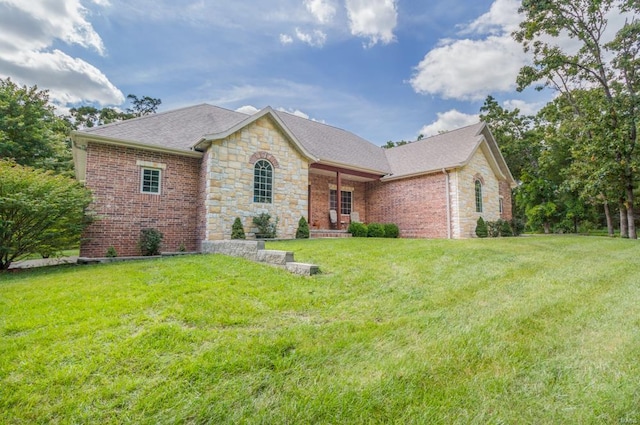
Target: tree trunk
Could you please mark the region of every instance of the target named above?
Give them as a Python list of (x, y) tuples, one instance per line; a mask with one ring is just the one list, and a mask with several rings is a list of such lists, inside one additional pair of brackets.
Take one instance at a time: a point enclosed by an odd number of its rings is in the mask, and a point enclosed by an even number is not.
[(620, 237), (623, 238), (627, 238), (629, 237), (628, 228), (628, 223), (627, 219), (628, 219), (627, 213), (624, 201), (622, 198), (620, 201), (619, 207), (620, 215)]
[(613, 223), (610, 210), (609, 205), (607, 201), (604, 201), (604, 209), (607, 225), (608, 235), (612, 237), (614, 236), (614, 230)]
[(628, 237), (631, 239), (637, 239), (637, 235), (635, 226), (634, 201), (633, 189), (633, 185), (628, 185), (626, 192), (626, 207), (627, 211), (628, 233)]
[(543, 224), (544, 234), (550, 234), (551, 232), (550, 230), (551, 226), (549, 222), (544, 222)]

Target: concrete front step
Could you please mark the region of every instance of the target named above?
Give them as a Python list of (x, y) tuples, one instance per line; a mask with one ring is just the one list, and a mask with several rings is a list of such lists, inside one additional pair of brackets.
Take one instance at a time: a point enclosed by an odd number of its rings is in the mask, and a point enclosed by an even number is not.
[(310, 238), (347, 238), (353, 236), (345, 230), (310, 230)]

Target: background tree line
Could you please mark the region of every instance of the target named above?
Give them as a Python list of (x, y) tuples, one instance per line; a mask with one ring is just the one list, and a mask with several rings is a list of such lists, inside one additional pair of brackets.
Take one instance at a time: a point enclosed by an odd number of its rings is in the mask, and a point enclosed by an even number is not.
[[(480, 111), (480, 118), (488, 123), (519, 186), (514, 192), (514, 212), (533, 231), (554, 232), (573, 232), (606, 223), (609, 235), (613, 235), (616, 223), (622, 237), (637, 238), (636, 227), (635, 196), (638, 189), (638, 127), (640, 104), (640, 3), (636, 0), (523, 0), (520, 9), (524, 19), (512, 35), (532, 57), (532, 64), (522, 68), (517, 79), (518, 91), (533, 86), (538, 90), (553, 89), (557, 96), (534, 116), (528, 116), (502, 107), (489, 95)], [(612, 39), (610, 16), (627, 17)], [(385, 148), (392, 148), (407, 142), (388, 142)], [(572, 47), (564, 47), (563, 41), (572, 40)]]

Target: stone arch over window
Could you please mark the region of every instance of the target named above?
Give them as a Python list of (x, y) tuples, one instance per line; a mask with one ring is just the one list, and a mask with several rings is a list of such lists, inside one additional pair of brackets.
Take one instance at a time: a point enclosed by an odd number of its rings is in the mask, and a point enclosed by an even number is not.
[(254, 202), (259, 203), (272, 203), (273, 195), (273, 191), (274, 167), (267, 159), (258, 159), (254, 165)]
[(252, 165), (254, 165), (260, 160), (265, 160), (269, 162), (274, 168), (279, 168), (279, 163), (277, 159), (271, 154), (267, 152), (263, 151), (259, 151), (254, 153), (251, 157), (249, 161)]

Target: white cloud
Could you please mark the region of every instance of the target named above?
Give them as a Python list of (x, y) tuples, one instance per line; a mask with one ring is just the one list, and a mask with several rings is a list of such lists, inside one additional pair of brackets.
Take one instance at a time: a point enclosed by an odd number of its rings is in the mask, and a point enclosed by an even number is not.
[[(78, 0), (53, 0), (45, 2), (27, 2), (16, 0), (0, 0), (0, 28), (3, 28), (3, 36), (0, 42), (0, 76), (8, 76), (21, 84), (36, 85), (43, 89), (49, 89), (52, 101), (62, 104), (84, 100), (105, 104), (118, 104), (124, 102), (124, 96), (99, 69), (80, 59), (72, 57), (58, 49), (52, 50), (52, 46), (56, 40), (94, 50), (101, 55), (105, 55), (105, 48), (100, 37), (86, 18), (88, 11)], [(100, 5), (109, 5), (107, 0), (94, 0), (93, 3)]]
[(507, 100), (503, 102), (503, 106), (508, 110), (513, 110), (518, 109), (522, 115), (534, 115), (542, 109), (548, 102), (527, 102), (523, 100), (515, 99), (511, 100)]
[(496, 0), (491, 6), (490, 10), (472, 22), (461, 31), (462, 34), (474, 33), (489, 34), (499, 34), (510, 33), (518, 29), (519, 24), (522, 19), (518, 12), (520, 5), (520, 1), (516, 0)]
[(259, 109), (251, 105), (246, 105), (236, 109), (237, 112), (240, 112), (248, 115), (252, 115), (258, 112), (260, 110)]
[(370, 47), (380, 42), (384, 44), (388, 44), (395, 40), (393, 32), (397, 24), (397, 7), (396, 0), (346, 0), (345, 6), (347, 10), (351, 33), (352, 35), (369, 39), (368, 47)]
[(315, 30), (310, 33), (306, 33), (298, 28), (295, 29), (296, 36), (299, 40), (311, 46), (318, 47), (322, 47), (325, 43), (327, 37), (325, 33), (319, 30)]
[(481, 100), (489, 94), (496, 91), (512, 91), (515, 87), (515, 81), (520, 69), (526, 62), (527, 58), (519, 45), (509, 37), (491, 36), (484, 40), (473, 40), (467, 39), (455, 41), (440, 45), (429, 52), (415, 68), (415, 72), (410, 81), (413, 88), (417, 93), (439, 95), (445, 98), (451, 98), (463, 100)]
[(423, 59), (414, 69), (414, 73), (409, 82), (417, 93), (434, 95), (461, 100), (480, 100), (495, 92), (507, 92), (515, 89), (516, 79), (520, 69), (528, 62), (528, 57), (523, 51), (521, 45), (512, 39), (511, 32), (516, 29), (521, 18), (517, 12), (520, 1), (515, 0), (496, 0), (492, 5), (490, 11), (475, 20), (461, 30), (460, 34), (473, 34), (484, 36), (484, 38), (444, 39), (433, 49), (427, 53)]
[(281, 44), (285, 45), (293, 43), (293, 39), (290, 35), (284, 34), (280, 34), (279, 38)]
[(446, 112), (437, 114), (437, 120), (430, 124), (423, 126), (418, 133), (426, 137), (432, 136), (444, 132), (453, 130), (479, 122), (479, 116), (462, 113), (456, 110), (450, 110)]
[(336, 13), (336, 8), (334, 4), (330, 1), (326, 0), (305, 0), (305, 5), (308, 11), (322, 24), (327, 24), (332, 20)]
[(294, 110), (290, 109), (286, 109), (282, 107), (280, 107), (276, 110), (284, 112), (300, 117), (307, 119), (309, 119), (309, 115), (297, 109)]

